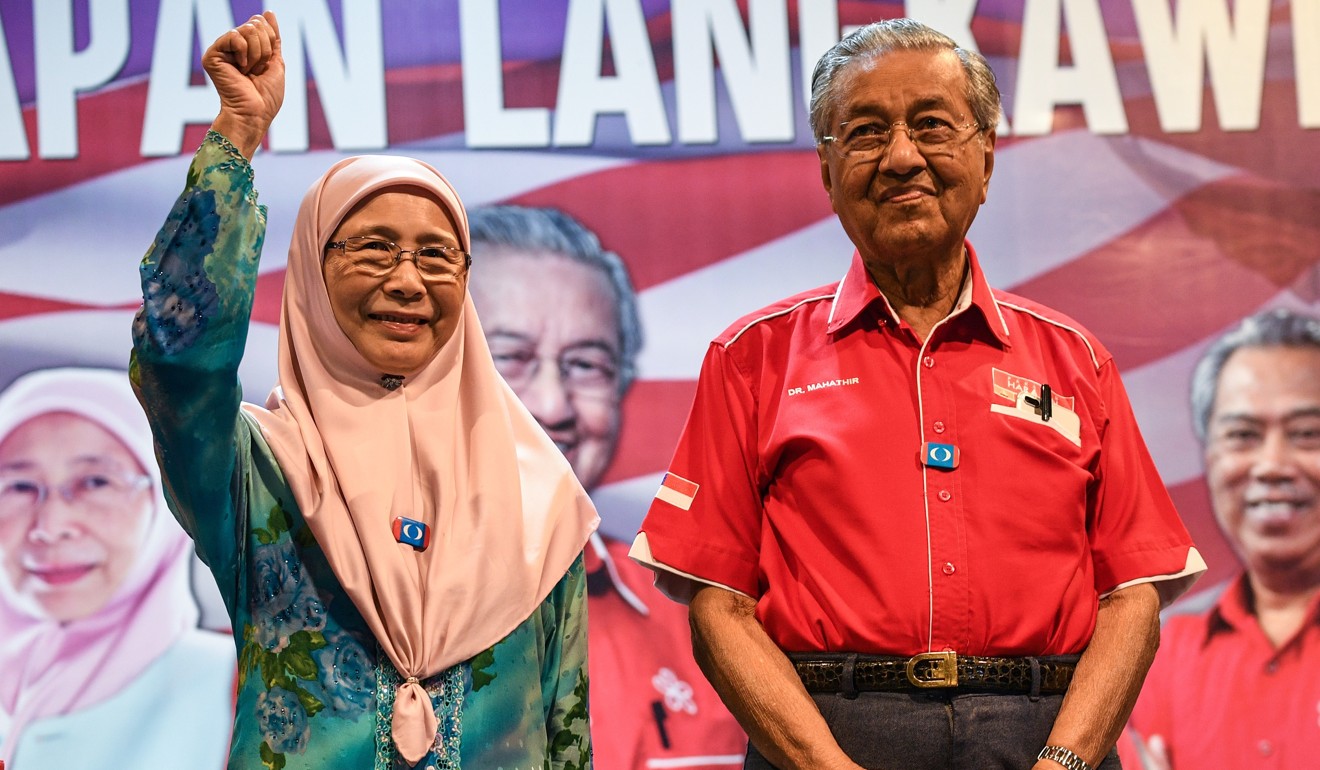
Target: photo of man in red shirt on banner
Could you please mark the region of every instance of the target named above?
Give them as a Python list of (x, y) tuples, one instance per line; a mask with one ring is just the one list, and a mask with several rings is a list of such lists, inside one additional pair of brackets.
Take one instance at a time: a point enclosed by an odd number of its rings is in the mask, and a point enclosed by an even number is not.
[[(558, 209), (494, 206), (470, 212), (475, 266), (470, 286), (497, 369), (564, 454), (587, 491), (595, 490), (613, 458), (621, 426), (621, 402), (633, 382), (642, 339), (636, 297), (624, 263), (577, 220)], [(628, 543), (597, 531), (587, 548), (589, 668), (594, 761), (601, 770), (645, 770), (661, 766), (716, 770), (741, 766), (747, 740), (744, 733), (708, 684), (693, 659), (686, 610), (655, 593), (650, 572), (627, 558)]]
[(1249, 317), (1210, 346), (1192, 375), (1192, 404), (1197, 432), (1203, 443), (1207, 485), (1219, 527), (1243, 564), (1243, 572), (1209, 596), (1215, 603), (1206, 610), (1202, 596), (1191, 600), (1201, 611), (1173, 609), (1162, 630), (1162, 643), (1130, 721), (1145, 765), (1150, 770), (1186, 768), (1306, 767), (1314, 764), (1320, 746), (1320, 319), (1285, 309), (1272, 309)]

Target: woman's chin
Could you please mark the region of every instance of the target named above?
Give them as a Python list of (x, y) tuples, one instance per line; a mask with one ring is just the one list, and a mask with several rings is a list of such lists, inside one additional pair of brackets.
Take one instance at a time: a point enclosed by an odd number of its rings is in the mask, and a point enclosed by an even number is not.
[(364, 350), (359, 350), (370, 366), (384, 374), (407, 376), (413, 375), (424, 367), (433, 359), (438, 351), (431, 340), (419, 338), (405, 342), (395, 341), (378, 341)]
[(68, 570), (37, 574), (29, 573), (24, 582), (22, 593), (29, 602), (45, 616), (60, 622), (66, 622), (81, 619), (94, 614), (104, 607), (109, 598), (109, 592), (103, 585), (104, 579), (100, 570), (93, 566), (80, 571)]

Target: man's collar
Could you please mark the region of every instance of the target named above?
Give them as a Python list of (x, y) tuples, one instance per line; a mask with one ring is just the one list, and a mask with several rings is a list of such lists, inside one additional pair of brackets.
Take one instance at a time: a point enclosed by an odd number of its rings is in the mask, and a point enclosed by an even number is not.
[[(899, 319), (888, 300), (876, 287), (861, 259), (859, 251), (855, 251), (848, 271), (837, 287), (826, 331), (832, 335), (852, 323), (873, 303), (877, 303), (877, 312), (890, 324), (898, 325)], [(959, 297), (949, 316), (961, 315), (969, 308), (975, 308), (983, 319), (988, 330), (1005, 348), (1010, 346), (1009, 330), (982, 270), (973, 247), (969, 242), (964, 242), (969, 265)]]
[[(1228, 585), (1210, 611), (1207, 619), (1205, 643), (1209, 643), (1210, 639), (1218, 632), (1238, 631), (1260, 625), (1253, 611), (1250, 582), (1247, 575), (1244, 571)], [(1304, 623), (1320, 623), (1320, 593), (1311, 599)]]
[(1245, 573), (1242, 573), (1228, 585), (1210, 611), (1206, 628), (1206, 644), (1217, 633), (1242, 629), (1255, 623), (1255, 619), (1251, 612), (1249, 596), (1249, 584)]

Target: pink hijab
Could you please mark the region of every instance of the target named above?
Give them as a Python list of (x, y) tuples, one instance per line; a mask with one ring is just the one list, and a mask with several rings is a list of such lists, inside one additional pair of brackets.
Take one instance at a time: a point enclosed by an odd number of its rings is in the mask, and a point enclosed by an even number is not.
[(123, 371), (68, 368), (42, 371), (20, 377), (0, 397), (0, 441), (28, 420), (47, 413), (66, 412), (86, 418), (113, 434), (130, 452), (150, 477), (155, 500), (147, 530), (135, 563), (110, 601), (89, 617), (62, 624), (43, 615), (39, 607), (16, 593), (0, 569), (0, 706), (12, 720), (0, 746), (0, 760), (10, 762), (22, 732), (32, 721), (82, 710), (110, 698), (140, 674), (198, 622), (199, 612), (191, 593), (189, 575), (191, 544), (164, 504), (149, 425)]
[[(311, 186), (300, 208), (290, 248), (279, 336), (279, 385), (263, 408), (244, 406), (260, 425), (306, 519), (336, 575), (398, 671), (407, 679), (397, 692), (391, 733), (403, 757), (414, 765), (432, 745), (438, 727), (428, 695), (417, 683), (492, 646), (529, 617), (571, 566), (598, 522), (598, 516), (565, 460), (495, 370), (471, 300), (466, 298), (454, 335), (431, 361), (390, 391), (340, 328), (329, 304), (322, 271), (323, 248), (346, 215), (369, 194), (392, 186), (420, 187), (436, 195), (452, 215), (463, 249), (470, 249), (466, 213), (454, 189), (433, 167), (416, 160), (393, 156), (363, 156), (339, 161)], [(420, 553), (395, 541), (390, 524), (397, 515), (423, 521), (432, 527), (431, 545)]]

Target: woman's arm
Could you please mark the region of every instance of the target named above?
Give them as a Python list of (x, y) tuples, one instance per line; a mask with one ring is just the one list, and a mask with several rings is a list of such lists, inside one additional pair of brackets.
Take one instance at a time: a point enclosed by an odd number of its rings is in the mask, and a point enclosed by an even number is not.
[(546, 602), (553, 609), (554, 619), (547, 624), (546, 654), (542, 674), (542, 690), (547, 709), (547, 731), (550, 767), (556, 770), (589, 770), (592, 766), (588, 711), (587, 626), (586, 583), (583, 558), (580, 554)]
[[(233, 486), (241, 389), (236, 374), (245, 343), (266, 219), (264, 209), (258, 205), (248, 158), (280, 104), (268, 94), (283, 92), (283, 68), (273, 14), (266, 14), (222, 36), (207, 51), (202, 60), (221, 93), (222, 109), (189, 168), (186, 186), (140, 265), (144, 302), (134, 322), (130, 374), (153, 430), (168, 501), (185, 528), (196, 540), (202, 557), (218, 572), (233, 565), (238, 541), (238, 523), (232, 518), (238, 489)], [(233, 132), (248, 148), (237, 147), (223, 131)]]

